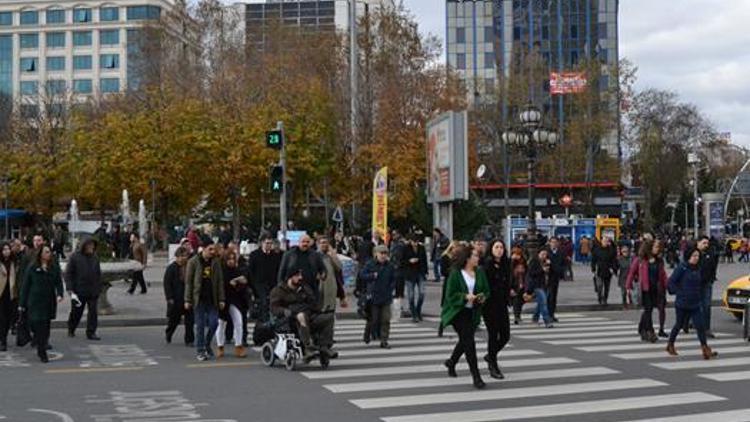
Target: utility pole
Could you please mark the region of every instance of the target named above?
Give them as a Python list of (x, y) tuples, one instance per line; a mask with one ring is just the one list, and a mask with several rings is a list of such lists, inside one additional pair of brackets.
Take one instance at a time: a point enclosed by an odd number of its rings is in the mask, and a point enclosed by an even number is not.
[(282, 140), (280, 152), (280, 165), (282, 168), (282, 186), (280, 198), (280, 222), (281, 226), (280, 228), (282, 235), (282, 247), (286, 248), (287, 230), (287, 180), (286, 157), (286, 140), (284, 134), (284, 126), (282, 121), (277, 121), (277, 130), (280, 131)]
[(4, 201), (5, 217), (4, 221), (5, 227), (5, 239), (10, 239), (9, 222), (9, 217), (8, 213), (9, 213), (8, 207), (9, 197), (9, 178), (6, 174), (3, 178), (4, 196)]
[(693, 191), (694, 195), (693, 212), (694, 239), (697, 239), (699, 236), (699, 215), (698, 182), (698, 168), (699, 160), (697, 154), (693, 153), (688, 153), (688, 162), (693, 168)]
[(151, 178), (150, 182), (152, 194), (151, 225), (150, 235), (151, 245), (151, 250), (152, 252), (156, 250), (156, 225), (155, 227), (156, 216), (155, 212), (156, 208), (156, 180)]
[[(349, 16), (350, 20), (349, 24), (350, 46), (350, 117), (351, 143), (352, 171), (356, 169), (354, 163), (356, 158), (357, 144), (357, 119), (358, 77), (358, 41), (357, 36), (358, 32), (357, 17), (357, 0), (349, 0), (350, 10)], [(352, 222), (357, 222), (357, 207), (355, 203), (352, 203)]]

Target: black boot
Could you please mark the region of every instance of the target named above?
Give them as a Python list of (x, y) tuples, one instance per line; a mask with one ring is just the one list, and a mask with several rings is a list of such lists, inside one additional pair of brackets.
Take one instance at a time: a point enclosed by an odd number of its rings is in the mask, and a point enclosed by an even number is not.
[(485, 355), (483, 359), (487, 362), (489, 371), (492, 378), (499, 379), (504, 379), (504, 376), (500, 370), (496, 360), (492, 359), (489, 355)]
[(438, 328), (438, 332), (437, 336), (439, 337), (443, 337), (443, 332), (444, 328), (442, 324), (443, 323), (440, 323)]
[(487, 386), (486, 385), (479, 375), (480, 374), (475, 374), (477, 375), (473, 375), (473, 384), (476, 389), (483, 389)]
[(444, 366), (448, 369), (448, 376), (451, 377), (456, 378), (457, 376), (456, 370), (455, 368), (456, 364), (450, 359), (449, 359), (444, 362)]

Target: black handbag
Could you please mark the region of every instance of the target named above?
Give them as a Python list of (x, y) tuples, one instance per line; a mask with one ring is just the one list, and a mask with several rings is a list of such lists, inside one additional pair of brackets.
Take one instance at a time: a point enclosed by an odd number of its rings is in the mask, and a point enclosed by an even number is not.
[(29, 327), (26, 312), (21, 312), (16, 323), (16, 345), (19, 347), (23, 347), (30, 343), (32, 339), (31, 333)]

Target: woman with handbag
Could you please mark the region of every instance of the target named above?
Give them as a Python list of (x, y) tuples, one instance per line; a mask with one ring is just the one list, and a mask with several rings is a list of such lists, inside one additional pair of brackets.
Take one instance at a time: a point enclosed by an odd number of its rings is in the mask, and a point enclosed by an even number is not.
[(638, 260), (636, 264), (632, 264), (626, 280), (626, 286), (627, 294), (630, 295), (636, 280), (640, 285), (643, 310), (639, 324), (638, 331), (643, 341), (656, 342), (658, 338), (655, 332), (653, 322), (653, 309), (659, 307), (660, 293), (666, 290), (667, 277), (663, 261), (659, 256), (659, 246), (656, 241), (649, 239), (644, 241), (640, 248)]
[(0, 254), (0, 352), (7, 352), (7, 336), (13, 322), (14, 316), (14, 311), (17, 306), (18, 289), (18, 285), (16, 281), (16, 267), (13, 256), (11, 247), (8, 242), (2, 243)]
[(37, 347), (37, 355), (43, 363), (48, 363), (47, 346), (50, 334), (51, 320), (55, 319), (57, 310), (57, 304), (63, 300), (64, 291), (59, 267), (54, 263), (51, 248), (46, 245), (36, 251), (34, 261), (26, 271), (20, 294), (19, 312), (25, 312)]
[(701, 253), (698, 249), (693, 249), (687, 254), (685, 260), (672, 274), (668, 282), (668, 290), (670, 294), (676, 295), (675, 304), (676, 320), (670, 334), (666, 350), (669, 355), (678, 356), (674, 343), (681, 328), (686, 325), (691, 318), (693, 322), (701, 347), (703, 358), (708, 360), (719, 355), (708, 346), (701, 308), (702, 292), (702, 279), (699, 265)]
[(484, 388), (485, 384), (481, 378), (478, 368), (475, 341), (475, 331), (480, 322), (482, 307), (485, 302), (490, 296), (490, 288), (484, 271), (479, 267), (480, 257), (479, 251), (469, 246), (460, 248), (457, 252), (454, 267), (446, 282), (445, 302), (441, 312), (441, 322), (443, 326), (453, 325), (459, 339), (449, 359), (444, 362), (450, 377), (457, 377), (455, 366), (462, 355), (465, 355), (468, 364), (472, 375), (474, 387), (478, 389)]

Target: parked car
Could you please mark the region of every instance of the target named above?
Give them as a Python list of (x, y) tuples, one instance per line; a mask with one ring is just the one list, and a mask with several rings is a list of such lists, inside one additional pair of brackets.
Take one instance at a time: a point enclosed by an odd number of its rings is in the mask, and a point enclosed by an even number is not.
[(737, 320), (742, 321), (744, 309), (750, 297), (750, 276), (743, 276), (729, 283), (723, 294), (722, 309), (732, 314)]

